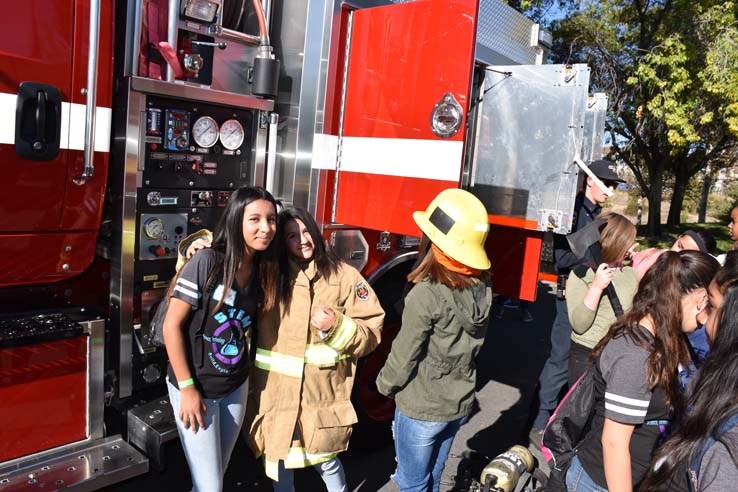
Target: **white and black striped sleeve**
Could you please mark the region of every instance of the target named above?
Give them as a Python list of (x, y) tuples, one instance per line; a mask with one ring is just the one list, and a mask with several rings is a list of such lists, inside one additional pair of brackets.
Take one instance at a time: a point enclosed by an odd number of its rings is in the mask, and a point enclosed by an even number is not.
[(625, 337), (620, 337), (611, 340), (602, 352), (600, 363), (600, 368), (606, 384), (605, 397), (605, 417), (617, 422), (637, 425), (642, 423), (646, 420), (652, 392), (648, 386), (647, 364), (648, 352)]
[(183, 266), (172, 292), (172, 296), (191, 304), (195, 310), (201, 306), (202, 294), (206, 284), (209, 273), (214, 263), (215, 259), (213, 252), (209, 249), (205, 249), (200, 251), (194, 256)]

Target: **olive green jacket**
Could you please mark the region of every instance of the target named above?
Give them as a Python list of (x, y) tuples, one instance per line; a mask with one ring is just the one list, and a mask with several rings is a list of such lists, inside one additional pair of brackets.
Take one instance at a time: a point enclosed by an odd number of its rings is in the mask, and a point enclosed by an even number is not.
[[(570, 272), (566, 287), (566, 300), (569, 318), (573, 329), (571, 336), (571, 340), (578, 344), (591, 349), (606, 335), (610, 327), (616, 320), (616, 316), (605, 291), (603, 293), (596, 310), (592, 310), (584, 304), (584, 298), (595, 277), (595, 273), (591, 268), (581, 265)], [(631, 266), (614, 269), (612, 284), (623, 309), (625, 313), (631, 308), (633, 299), (638, 287), (639, 281), (638, 273)]]
[(392, 345), (390, 355), (377, 380), (377, 387), (382, 394), (395, 398), (397, 406), (402, 413), (409, 417), (427, 421), (448, 422), (470, 414), (474, 398), (476, 379), (475, 359), (483, 344), (492, 300), (491, 284), (485, 273), (480, 282), (465, 290), (451, 289), (441, 284), (424, 281), (415, 285), (406, 297), (402, 320), (402, 326)]

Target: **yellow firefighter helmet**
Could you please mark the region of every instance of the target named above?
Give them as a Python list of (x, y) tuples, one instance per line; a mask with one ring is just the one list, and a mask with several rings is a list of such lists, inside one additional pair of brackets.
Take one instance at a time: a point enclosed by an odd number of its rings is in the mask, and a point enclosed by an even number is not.
[(491, 264), (484, 248), (484, 244), (489, 230), (489, 223), (487, 211), (479, 199), (465, 190), (453, 188), (442, 191), (433, 200), (425, 211), (417, 211), (413, 213), (413, 218), (420, 228), (436, 246), (453, 259), (471, 268), (482, 270), (488, 270)]

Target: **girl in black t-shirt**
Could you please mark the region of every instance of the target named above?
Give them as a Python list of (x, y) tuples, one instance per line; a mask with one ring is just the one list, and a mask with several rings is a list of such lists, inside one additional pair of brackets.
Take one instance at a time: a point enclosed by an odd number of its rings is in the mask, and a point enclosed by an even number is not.
[[(168, 370), (168, 389), (180, 436), (192, 477), (193, 491), (222, 489), (223, 476), (242, 424), (245, 410), (249, 364), (248, 349), (252, 323), (256, 319), (259, 302), (265, 310), (273, 306), (276, 298), (277, 264), (268, 258), (276, 230), (277, 208), (276, 201), (268, 191), (258, 188), (244, 187), (233, 192), (216, 229), (211, 249), (199, 252), (182, 269), (168, 291), (169, 303), (163, 327), (166, 348), (170, 363)], [(198, 317), (191, 313), (197, 310), (203, 310)]]
[(689, 356), (682, 333), (697, 329), (697, 317), (707, 305), (707, 288), (718, 266), (717, 261), (708, 255), (693, 251), (665, 252), (641, 280), (630, 311), (613, 324), (608, 333), (593, 350), (595, 389), (594, 415), (591, 428), (578, 448), (566, 477), (567, 489), (571, 492), (595, 491), (630, 492), (641, 481), (670, 414), (679, 416), (682, 409), (682, 396), (676, 370), (679, 363), (686, 363)]

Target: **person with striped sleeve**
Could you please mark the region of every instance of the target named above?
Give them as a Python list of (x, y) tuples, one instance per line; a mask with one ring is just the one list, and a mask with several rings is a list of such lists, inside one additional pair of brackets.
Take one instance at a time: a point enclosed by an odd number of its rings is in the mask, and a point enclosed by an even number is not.
[(697, 330), (699, 318), (708, 304), (707, 289), (719, 265), (711, 256), (695, 251), (666, 251), (641, 280), (630, 310), (613, 324), (607, 334), (592, 351), (595, 399), (591, 427), (579, 445), (566, 476), (566, 484), (568, 492), (630, 492), (636, 488), (647, 472), (651, 458), (671, 421), (680, 417), (684, 412), (683, 396), (677, 374), (677, 365), (687, 363), (689, 356), (684, 334)]
[(243, 187), (232, 192), (214, 234), (211, 248), (201, 250), (185, 263), (174, 278), (167, 293), (168, 305), (163, 326), (163, 333), (169, 361), (167, 385), (179, 435), (192, 478), (192, 492), (222, 491), (224, 475), (243, 423), (246, 407), (250, 366), (249, 343), (259, 309), (269, 309), (276, 301), (276, 260), (272, 258), (272, 241), (276, 233), (277, 203), (271, 194), (262, 188)]
[(327, 246), (313, 217), (305, 209), (291, 208), (280, 212), (277, 233), (280, 263), (279, 301), (277, 306), (259, 319), (256, 340), (257, 345), (247, 413), (248, 442), (257, 457), (263, 456), (267, 476), (272, 479), (275, 492), (294, 492), (293, 469), (312, 466), (319, 472), (329, 492), (345, 492), (347, 488), (345, 476), (338, 454), (347, 449), (352, 429), (357, 417), (350, 398), (358, 359), (374, 350), (380, 341), (384, 312), (375, 293), (358, 271), (343, 261)]

